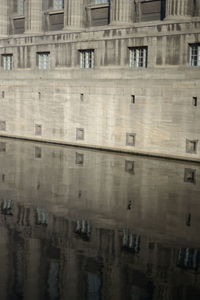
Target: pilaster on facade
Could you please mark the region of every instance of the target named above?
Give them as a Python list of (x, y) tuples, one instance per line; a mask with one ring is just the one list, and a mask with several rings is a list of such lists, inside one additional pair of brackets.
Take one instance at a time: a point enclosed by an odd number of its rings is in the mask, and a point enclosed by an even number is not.
[(1, 0), (0, 3), (0, 34), (1, 38), (3, 36), (7, 36), (8, 34), (8, 22), (9, 18), (8, 17), (8, 4), (7, 0)]
[(42, 32), (42, 1), (40, 0), (27, 0), (26, 4), (25, 13), (25, 33), (29, 34), (34, 33), (38, 33)]
[(71, 0), (65, 0), (64, 3), (64, 30), (78, 30), (82, 28), (83, 26), (83, 17), (84, 5), (83, 0), (75, 0), (77, 1)]
[(133, 23), (133, 16), (134, 8), (133, 10), (134, 5), (132, 4), (134, 4), (132, 0), (125, 0), (127, 1), (121, 0), (112, 0), (111, 5), (111, 25), (129, 25)]
[(186, 19), (190, 19), (192, 17), (193, 13), (193, 4), (191, 0), (166, 0), (166, 20)]

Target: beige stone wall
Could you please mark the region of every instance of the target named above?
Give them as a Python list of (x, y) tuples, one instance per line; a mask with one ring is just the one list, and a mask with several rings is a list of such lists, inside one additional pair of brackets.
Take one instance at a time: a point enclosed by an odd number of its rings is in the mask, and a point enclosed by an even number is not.
[[(127, 6), (122, 17), (116, 13), (122, 2), (118, 1), (113, 2), (116, 18), (111, 25), (80, 30), (80, 26), (84, 26), (83, 16), (77, 21), (83, 4), (80, 0), (78, 7), (77, 16), (71, 19), (72, 23), (65, 23), (68, 28), (55, 33), (34, 33), (41, 30), (41, 25), (35, 3), (34, 10), (31, 10), (31, 1), (27, 9), (33, 22), (26, 22), (27, 34), (13, 35), (7, 39), (2, 37), (0, 46), (1, 64), (0, 68), (1, 82), (1, 89), (0, 94), (1, 100), (0, 121), (6, 122), (6, 126), (1, 127), (0, 134), (86, 146), (155, 155), (200, 160), (200, 134), (199, 109), (200, 87), (199, 80), (200, 71), (199, 67), (190, 67), (190, 44), (200, 42), (200, 22), (198, 17), (188, 20), (188, 15), (182, 18), (186, 8), (186, 2), (180, 7), (182, 15), (178, 17), (179, 11), (172, 10), (172, 2), (168, 2), (168, 13), (166, 20), (130, 24), (130, 18), (126, 23), (124, 18), (127, 14)], [(148, 46), (148, 59), (147, 68), (129, 68), (129, 47), (139, 47)], [(80, 50), (94, 49), (94, 69), (80, 69)], [(38, 70), (37, 59), (37, 52), (49, 52), (49, 70)], [(13, 54), (13, 71), (3, 71), (3, 54)], [(195, 154), (186, 153), (186, 140), (197, 141)], [(76, 140), (76, 128), (84, 129), (84, 140)], [(127, 134), (135, 135), (135, 146), (127, 145)], [(42, 126), (41, 136), (35, 135), (35, 123)], [(193, 106), (193, 100), (197, 96), (197, 106)], [(131, 103), (131, 96), (135, 96), (135, 104)], [(75, 9), (70, 1), (71, 9)], [(137, 0), (138, 6), (142, 2)], [(129, 5), (133, 4), (130, 0)]]
[[(189, 158), (199, 159), (199, 143), (197, 154), (186, 154), (186, 139), (193, 140), (200, 140), (199, 106), (193, 108), (192, 97), (199, 97), (199, 68), (190, 67), (188, 59), (189, 51), (189, 44), (196, 42), (199, 23), (195, 22), (194, 24), (188, 23), (165, 25), (156, 25), (126, 29), (104, 30), (89, 33), (53, 35), (48, 35), (43, 43), (43, 36), (23, 38), (24, 37), (11, 38), (8, 46), (6, 39), (0, 50), (1, 54), (6, 53), (12, 53), (14, 62), (13, 70), (8, 72), (1, 70), (2, 77), (1, 91), (6, 93), (1, 104), (0, 120), (6, 120), (6, 131), (0, 133), (4, 134), (36, 138), (34, 131), (35, 124), (42, 124), (42, 138), (67, 143), (72, 143), (98, 147), (106, 147), (125, 151), (142, 152), (161, 155), (174, 155)], [(148, 46), (148, 67), (143, 69), (130, 69), (128, 63), (128, 46)], [(95, 69), (80, 69), (79, 62), (79, 49), (88, 49), (95, 48)], [(37, 71), (36, 60), (37, 51), (50, 51), (50, 71)], [(126, 145), (126, 133), (136, 133), (136, 141), (134, 147)], [(84, 128), (85, 136), (83, 141), (76, 141), (76, 128)], [(181, 27), (182, 31), (188, 31), (184, 35), (179, 33), (177, 26)], [(135, 95), (135, 104), (131, 104), (131, 95)], [(79, 94), (84, 94), (83, 102)]]

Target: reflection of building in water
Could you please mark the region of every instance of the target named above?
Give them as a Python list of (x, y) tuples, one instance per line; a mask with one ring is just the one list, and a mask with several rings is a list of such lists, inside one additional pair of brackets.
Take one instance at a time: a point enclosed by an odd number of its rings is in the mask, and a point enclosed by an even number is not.
[[(103, 299), (107, 300), (136, 299), (170, 300), (185, 299), (200, 299), (199, 258), (199, 208), (198, 197), (200, 190), (200, 169), (199, 164), (150, 159), (125, 155), (112, 155), (102, 152), (80, 150), (84, 157), (84, 165), (76, 164), (76, 149), (42, 146), (42, 158), (35, 158), (35, 144), (6, 141), (6, 151), (0, 154), (1, 174), (6, 175), (0, 183), (2, 205), (6, 199), (12, 200), (13, 206), (12, 215), (0, 213), (0, 260), (5, 276), (0, 275), (0, 300), (8, 298), (8, 291), (14, 291), (16, 295), (24, 294), (26, 299)], [(195, 182), (185, 181), (185, 169), (195, 169)], [(127, 172), (125, 161), (134, 161), (134, 172)], [(127, 203), (132, 203), (132, 209), (127, 211)], [(89, 239), (81, 238), (86, 235)]]
[[(0, 248), (0, 256), (6, 251), (9, 258), (6, 262), (10, 268), (5, 270), (5, 279), (0, 294), (5, 295), (8, 287), (17, 298), (24, 294), (30, 299), (75, 299), (111, 299), (116, 300), (137, 298), (135, 299), (177, 300), (177, 295), (182, 295), (185, 300), (192, 291), (195, 299), (199, 299), (200, 293), (198, 286), (200, 282), (199, 272), (200, 268), (199, 249), (180, 248), (181, 240), (170, 246), (161, 237), (154, 240), (150, 237), (145, 235), (141, 237), (140, 246), (140, 251), (123, 251), (122, 247), (125, 242), (127, 231), (100, 227), (104, 224), (93, 224), (93, 229), (89, 241), (77, 239), (74, 230), (74, 221), (50, 214), (48, 225), (44, 227), (36, 227), (34, 220), (35, 209), (30, 210), (28, 224), (19, 225), (16, 220), (23, 211), (21, 207), (17, 206), (11, 222), (9, 216), (5, 218), (1, 217), (1, 231), (5, 233), (1, 237)], [(132, 233), (127, 236), (131, 239)], [(7, 298), (1, 296), (2, 300)]]

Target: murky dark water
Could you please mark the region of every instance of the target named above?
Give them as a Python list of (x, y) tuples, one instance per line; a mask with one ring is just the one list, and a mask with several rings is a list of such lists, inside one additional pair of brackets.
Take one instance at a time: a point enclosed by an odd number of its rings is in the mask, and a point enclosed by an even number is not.
[(170, 300), (200, 300), (200, 164), (157, 159), (63, 147), (0, 139), (0, 199), (1, 203), (0, 226), (0, 299), (55, 300)]

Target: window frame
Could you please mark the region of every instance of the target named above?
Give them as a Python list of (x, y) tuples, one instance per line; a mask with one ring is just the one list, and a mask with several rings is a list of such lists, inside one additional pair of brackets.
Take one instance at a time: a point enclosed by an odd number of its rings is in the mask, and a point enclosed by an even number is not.
[(140, 69), (147, 68), (148, 64), (148, 46), (131, 46), (133, 47), (128, 47), (129, 55), (129, 67), (132, 69)]
[[(95, 63), (95, 49), (91, 49), (93, 48), (89, 49), (81, 49), (80, 48), (79, 53), (80, 69), (94, 69)], [(91, 58), (90, 56), (91, 54)]]
[[(200, 67), (200, 43), (190, 43), (189, 46), (189, 63), (191, 67)], [(194, 54), (196, 53), (192, 53), (196, 51), (198, 53)]]
[[(5, 53), (7, 54), (2, 54), (2, 66), (4, 71), (11, 71), (13, 68), (13, 54), (11, 53)], [(8, 58), (10, 58), (9, 65), (8, 62)]]
[[(38, 51), (36, 54), (36, 63), (38, 70), (43, 71), (48, 71), (50, 68), (50, 51)], [(44, 60), (45, 55), (47, 59), (48, 58), (46, 61), (45, 63), (45, 61), (41, 61), (42, 57)], [(46, 66), (46, 67), (43, 66), (47, 65)]]

